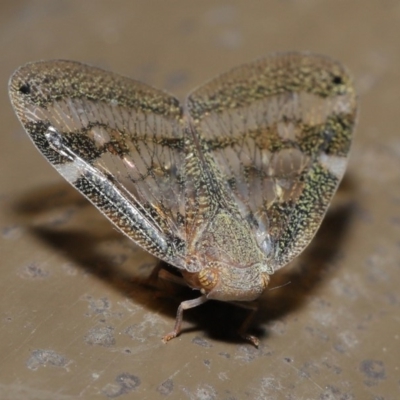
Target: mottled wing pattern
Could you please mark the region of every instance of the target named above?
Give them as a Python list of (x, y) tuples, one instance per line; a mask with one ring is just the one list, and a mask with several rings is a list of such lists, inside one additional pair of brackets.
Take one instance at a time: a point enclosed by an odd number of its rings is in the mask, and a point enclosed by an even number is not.
[(286, 264), (303, 250), (315, 234), (342, 177), (346, 166), (356, 114), (356, 96), (350, 79), (345, 69), (338, 63), (321, 56), (304, 53), (286, 53), (274, 55), (234, 69), (200, 87), (189, 95), (186, 106), (192, 118), (205, 161), (225, 183), (226, 189), (231, 191), (242, 216), (250, 225), (260, 246), (270, 258), (273, 268), (277, 270)]
[(182, 183), (184, 163), (184, 150), (181, 106), (175, 98), (141, 83), (95, 68), (69, 61), (50, 61), (29, 64), (16, 71), (10, 81), (10, 96), (18, 117), (38, 149), (59, 172), (94, 204), (124, 233), (152, 254), (179, 267), (184, 267), (181, 256), (184, 252), (185, 239), (182, 227), (185, 212)]

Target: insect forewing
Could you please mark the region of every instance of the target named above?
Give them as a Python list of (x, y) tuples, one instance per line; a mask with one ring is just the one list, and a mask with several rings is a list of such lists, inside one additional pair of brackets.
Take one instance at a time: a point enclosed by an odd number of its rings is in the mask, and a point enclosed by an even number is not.
[(350, 77), (340, 64), (326, 57), (304, 53), (284, 53), (270, 56), (234, 69), (212, 80), (189, 95), (186, 105), (192, 119), (204, 157), (210, 161), (226, 186), (226, 190), (231, 192), (243, 218), (249, 223), (260, 246), (270, 258), (274, 270), (279, 269), (301, 252), (313, 237), (345, 171), (356, 117), (356, 96)]
[(95, 205), (123, 232), (151, 253), (181, 268), (185, 241), (181, 225), (185, 215), (182, 182), (184, 151), (181, 107), (175, 98), (141, 83), (95, 68), (71, 61), (50, 61), (29, 64), (18, 69), (11, 78), (9, 86), (11, 101), (21, 122), (38, 149), (57, 170)]

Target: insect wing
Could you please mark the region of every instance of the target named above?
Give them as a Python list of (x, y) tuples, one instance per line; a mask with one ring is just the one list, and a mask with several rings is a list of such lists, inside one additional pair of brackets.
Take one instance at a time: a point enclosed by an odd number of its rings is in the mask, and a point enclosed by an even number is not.
[(181, 228), (185, 213), (182, 184), (184, 153), (181, 106), (175, 98), (141, 83), (95, 68), (69, 61), (48, 61), (29, 64), (18, 69), (10, 79), (9, 90), (12, 103), (21, 122), (38, 149), (57, 170), (95, 205), (124, 233), (149, 252), (180, 268), (184, 251), (185, 237)]
[(203, 154), (212, 160), (226, 187), (232, 193), (242, 217), (249, 223), (260, 246), (269, 257), (275, 270), (284, 266), (303, 250), (315, 234), (344, 173), (350, 148), (356, 116), (356, 97), (350, 77), (340, 64), (326, 57), (305, 53), (285, 53), (274, 55), (236, 68), (212, 80), (189, 95), (186, 106), (191, 116)]

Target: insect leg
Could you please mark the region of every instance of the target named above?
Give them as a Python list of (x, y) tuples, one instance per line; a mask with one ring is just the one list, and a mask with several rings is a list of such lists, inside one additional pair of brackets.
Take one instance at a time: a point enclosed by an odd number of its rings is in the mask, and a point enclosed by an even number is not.
[(249, 326), (258, 310), (258, 303), (256, 302), (247, 303), (239, 302), (231, 302), (231, 304), (233, 304), (242, 308), (246, 309), (250, 311), (248, 315), (243, 322), (238, 331), (239, 335), (244, 339), (248, 341), (258, 348), (259, 344), (259, 339), (256, 337), (247, 333), (248, 329)]
[(159, 276), (159, 274), (163, 267), (163, 262), (161, 262), (159, 261), (154, 267), (146, 280), (146, 285), (148, 285), (152, 287), (156, 286)]
[(173, 331), (167, 334), (163, 337), (163, 342), (165, 343), (178, 336), (181, 330), (181, 328), (183, 317), (183, 311), (200, 305), (208, 301), (207, 295), (203, 295), (193, 300), (189, 300), (182, 302), (178, 308), (177, 312), (175, 325)]
[(185, 281), (183, 277), (178, 276), (172, 273), (165, 269), (161, 269), (158, 275), (159, 279), (163, 279), (163, 280), (167, 281), (183, 286), (187, 286), (187, 282)]
[(146, 280), (147, 285), (152, 286), (156, 286), (158, 279), (160, 279), (180, 285), (187, 286), (187, 282), (182, 277), (175, 274), (166, 269), (167, 265), (165, 262), (161, 261), (156, 264), (149, 276)]

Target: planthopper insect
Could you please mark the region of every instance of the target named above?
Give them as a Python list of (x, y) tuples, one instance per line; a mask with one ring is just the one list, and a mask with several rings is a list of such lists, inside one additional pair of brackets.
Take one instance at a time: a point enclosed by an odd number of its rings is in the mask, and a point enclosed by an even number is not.
[(296, 257), (309, 243), (319, 226), (346, 168), (357, 111), (356, 95), (349, 75), (339, 63), (323, 56), (307, 53), (279, 53), (238, 67), (217, 77), (190, 93), (183, 105), (170, 95), (139, 82), (77, 62), (59, 60), (30, 63), (18, 69), (10, 79), (9, 90), (12, 104), (20, 121), (38, 149), (60, 174), (85, 196), (126, 235), (147, 251), (177, 269), (188, 286), (201, 292), (198, 298), (182, 302), (178, 308), (175, 326), (172, 332), (163, 337), (166, 342), (180, 334), (184, 310), (197, 306), (211, 299), (247, 305), (252, 311), (239, 330), (242, 336), (257, 346), (259, 340), (246, 331), (256, 307), (252, 303), (266, 288), (272, 274)]

